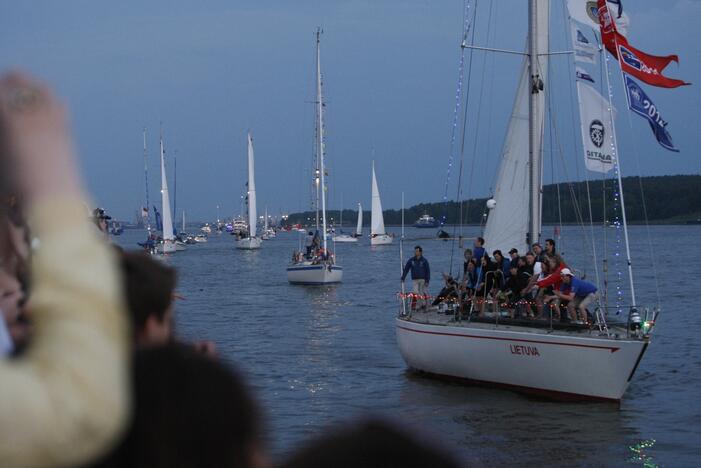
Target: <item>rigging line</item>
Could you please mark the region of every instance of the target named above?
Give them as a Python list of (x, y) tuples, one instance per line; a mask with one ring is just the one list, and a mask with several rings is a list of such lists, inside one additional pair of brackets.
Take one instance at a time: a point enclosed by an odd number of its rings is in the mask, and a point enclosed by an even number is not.
[[(443, 203), (443, 212), (440, 219), (440, 226), (444, 225), (447, 217), (448, 203), (448, 193), (451, 173), (454, 157), (456, 134), (459, 116), (459, 112), (462, 99), (462, 92), (464, 76), (465, 54), (465, 48), (461, 46), (461, 50), (458, 73), (458, 81), (455, 99), (455, 103), (451, 129), (451, 134), (449, 150), (448, 166), (444, 190)], [(469, 12), (470, 4), (469, 0), (465, 0), (463, 10), (463, 34), (462, 45), (467, 40), (467, 36), (470, 32), (471, 23), (469, 21)]]
[[(482, 71), (480, 81), (480, 94), (478, 100), (476, 115), (480, 116), (482, 108), (482, 103), (484, 95), (484, 83), (486, 71), (486, 66), (487, 54), (482, 54)], [(462, 165), (464, 149), (464, 143), (461, 149), (461, 163), (459, 180), (457, 194), (457, 200), (459, 201), (460, 209), (460, 216), (462, 216), (462, 204), (463, 196), (461, 183), (462, 177)], [(481, 119), (478, 118), (475, 127), (472, 152), (472, 156), (473, 160), (476, 159), (477, 148), (477, 144), (479, 140)], [(492, 16), (494, 2), (490, 2), (489, 7), (486, 38), (488, 44), (491, 32)], [(455, 234), (455, 230), (454, 228), (453, 234)]]
[[(465, 104), (463, 112), (463, 121), (461, 138), (460, 159), (460, 164), (458, 180), (458, 187), (461, 187), (462, 183), (462, 178), (464, 158), (465, 140), (466, 128), (469, 106), (469, 101), (470, 95), (473, 58), (474, 53), (470, 49), (469, 57), (469, 61), (467, 79), (467, 90), (465, 94)], [(451, 245), (450, 268), (449, 269), (451, 276), (453, 272), (452, 270), (454, 257), (455, 243), (455, 239), (453, 239)], [(480, 1), (476, 0), (473, 14), (472, 24), (476, 24), (475, 23), (479, 2)], [(471, 30), (471, 41), (474, 41), (475, 31), (476, 28), (472, 27)], [(461, 210), (461, 202), (459, 201), (458, 205)]]
[[(640, 159), (635, 137), (630, 139), (632, 140), (633, 152), (634, 153), (640, 191), (645, 224), (646, 228), (646, 234), (654, 280), (655, 280), (655, 285), (658, 308), (661, 308), (661, 299), (659, 285), (659, 281), (655, 257), (652, 246), (651, 235), (644, 191), (642, 177), (642, 172), (640, 166)], [(631, 136), (634, 136), (634, 131), (631, 116), (631, 111), (626, 112), (629, 126), (631, 132)], [(624, 82), (624, 91), (626, 94), (626, 103), (628, 103), (627, 91), (625, 89), (625, 80)], [(623, 73), (621, 70), (621, 77), (623, 80)]]

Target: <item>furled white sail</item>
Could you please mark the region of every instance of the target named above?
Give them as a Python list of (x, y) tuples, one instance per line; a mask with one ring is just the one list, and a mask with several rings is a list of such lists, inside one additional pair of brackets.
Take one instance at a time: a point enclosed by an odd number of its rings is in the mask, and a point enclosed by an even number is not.
[(358, 215), (356, 231), (356, 235), (358, 236), (362, 235), (362, 230), (363, 216), (361, 203), (358, 203)]
[(378, 186), (375, 173), (374, 163), (373, 161), (372, 170), (372, 197), (371, 220), (371, 235), (381, 235), (386, 233), (385, 230), (382, 208)]
[(161, 191), (162, 199), (162, 211), (163, 239), (172, 241), (174, 238), (174, 231), (171, 211), (165, 166), (165, 162), (163, 141), (161, 137), (160, 142), (161, 175), (162, 183)]
[(257, 216), (256, 205), (256, 195), (254, 175), (254, 158), (253, 141), (250, 132), (248, 134), (248, 211), (249, 233), (249, 237), (255, 237), (256, 235)]
[[(517, 248), (521, 252), (527, 251), (527, 235), (529, 228), (529, 202), (531, 195), (529, 181), (529, 102), (531, 90), (531, 80), (529, 74), (528, 59), (522, 65), (519, 83), (502, 153), (501, 161), (493, 198), (496, 202), (495, 206), (490, 210), (484, 232), (485, 246), (488, 252), (498, 249), (506, 253), (512, 248)], [(539, 0), (537, 4), (537, 46), (540, 55), (548, 52), (548, 33), (549, 1)], [(538, 155), (542, 154), (542, 145), (545, 108), (544, 104), (545, 92), (539, 92), (537, 98), (537, 104), (533, 114), (536, 124), (536, 151)], [(548, 63), (546, 54), (538, 57), (538, 76), (546, 83)], [(543, 170), (539, 163), (538, 172)]]

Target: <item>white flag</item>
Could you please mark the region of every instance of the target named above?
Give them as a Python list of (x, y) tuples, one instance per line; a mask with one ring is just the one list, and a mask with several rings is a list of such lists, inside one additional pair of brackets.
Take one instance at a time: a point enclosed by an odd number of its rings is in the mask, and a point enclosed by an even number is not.
[[(609, 103), (595, 89), (581, 81), (577, 79), (577, 91), (579, 96), (581, 129), (586, 168), (591, 171), (605, 173), (613, 169), (615, 163), (614, 140), (613, 127), (609, 110)], [(613, 114), (615, 118), (615, 108)]]
[[(599, 27), (597, 0), (567, 0), (567, 4), (570, 17), (574, 20), (591, 27), (598, 31)], [(629, 23), (629, 19), (626, 13), (623, 13), (619, 19), (618, 14), (618, 5), (611, 2), (606, 2), (615, 21), (618, 32), (626, 36)]]
[(596, 59), (599, 49), (596, 35), (588, 31), (588, 34), (579, 26), (577, 22), (571, 21), (572, 42), (574, 51), (575, 60), (581, 62), (596, 64)]

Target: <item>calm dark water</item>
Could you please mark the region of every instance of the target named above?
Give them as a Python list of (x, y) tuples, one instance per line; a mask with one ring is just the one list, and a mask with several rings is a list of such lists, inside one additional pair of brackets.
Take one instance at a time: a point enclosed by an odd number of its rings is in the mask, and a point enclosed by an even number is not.
[[(386, 416), (419, 432), (423, 438), (432, 439), (471, 465), (553, 465), (602, 466), (641, 465), (630, 447), (651, 439), (656, 442), (643, 453), (660, 466), (701, 466), (701, 362), (699, 289), (698, 276), (701, 259), (701, 226), (656, 226), (649, 228), (659, 275), (663, 310), (655, 330), (653, 342), (620, 406), (600, 403), (557, 403), (537, 400), (502, 390), (463, 386), (417, 377), (408, 372), (396, 346), (393, 321), (396, 314), (400, 269), (397, 245), (372, 249), (367, 243), (336, 246), (340, 264), (344, 267), (344, 281), (342, 285), (323, 287), (290, 286), (284, 268), (298, 241), (298, 233), (281, 233), (258, 251), (236, 251), (231, 235), (210, 236), (210, 243), (197, 245), (166, 260), (180, 271), (179, 292), (187, 298), (176, 305), (179, 333), (186, 338), (214, 340), (222, 356), (244, 371), (265, 412), (271, 452), (279, 460), (309, 437), (322, 433), (327, 426), (368, 415)], [(656, 298), (646, 227), (631, 228), (639, 303), (655, 304)], [(438, 291), (440, 271), (449, 271), (452, 243), (433, 240), (408, 240), (404, 252), (409, 254), (414, 244), (421, 242), (435, 278), (430, 287), (433, 294)], [(569, 264), (594, 276), (591, 253), (582, 251), (585, 235), (580, 228), (570, 227), (563, 231), (564, 249)], [(601, 247), (605, 234), (610, 255), (615, 259), (619, 237), (615, 229), (598, 228), (595, 233)], [(609, 281), (626, 292), (627, 274), (617, 275), (623, 264), (612, 260)], [(127, 231), (117, 242), (130, 247), (145, 236), (141, 231)], [(434, 231), (407, 229), (407, 237), (431, 236)], [(454, 249), (456, 267), (461, 268), (460, 250)], [(476, 235), (476, 227), (467, 227), (464, 235)]]

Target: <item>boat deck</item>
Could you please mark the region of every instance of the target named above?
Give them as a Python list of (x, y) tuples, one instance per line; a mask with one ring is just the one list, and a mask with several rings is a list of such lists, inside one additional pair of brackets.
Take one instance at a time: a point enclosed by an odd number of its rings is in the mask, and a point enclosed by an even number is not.
[(400, 319), (410, 322), (430, 325), (456, 327), (467, 329), (493, 329), (498, 328), (505, 331), (512, 331), (522, 333), (531, 333), (537, 335), (564, 336), (589, 336), (593, 338), (618, 340), (616, 339), (632, 339), (627, 334), (625, 326), (621, 324), (608, 324), (609, 333), (600, 330), (598, 326), (557, 322), (552, 323), (547, 320), (510, 318), (501, 316), (497, 317), (493, 314), (485, 314), (485, 317), (476, 317), (464, 318), (457, 320), (453, 311), (442, 312), (436, 307), (429, 307), (426, 311), (420, 310), (412, 311), (411, 316), (400, 316)]

